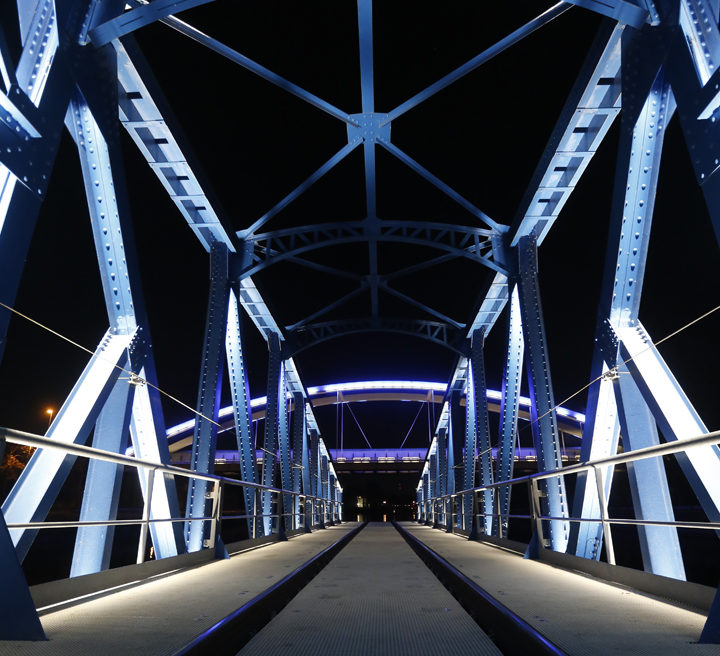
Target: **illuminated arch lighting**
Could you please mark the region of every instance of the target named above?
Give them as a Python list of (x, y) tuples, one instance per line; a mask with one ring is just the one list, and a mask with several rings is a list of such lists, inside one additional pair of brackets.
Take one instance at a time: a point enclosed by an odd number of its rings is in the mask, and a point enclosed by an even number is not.
[[(315, 407), (345, 402), (400, 401), (425, 402), (437, 395), (435, 403), (442, 404), (447, 387), (447, 383), (419, 381), (357, 381), (308, 387), (307, 392)], [(171, 452), (178, 451), (190, 445), (196, 421), (192, 419), (168, 428), (166, 432)], [(581, 437), (585, 414), (562, 407), (557, 407), (556, 413), (563, 425), (561, 430)], [(233, 407), (229, 406), (219, 409), (218, 422), (222, 425), (221, 431), (234, 429)], [(253, 420), (264, 418), (267, 398), (263, 396), (251, 400), (250, 404)], [(497, 410), (501, 399), (501, 391), (487, 389), (487, 398), (491, 409)], [(519, 409), (524, 418), (529, 417), (530, 407), (529, 397), (519, 396)]]

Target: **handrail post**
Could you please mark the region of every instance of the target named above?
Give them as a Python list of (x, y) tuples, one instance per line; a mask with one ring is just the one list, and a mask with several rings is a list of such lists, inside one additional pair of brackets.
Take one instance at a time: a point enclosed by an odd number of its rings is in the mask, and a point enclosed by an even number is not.
[(539, 499), (539, 490), (536, 478), (528, 481), (528, 493), (531, 516), (531, 524), (532, 536), (526, 552), (526, 558), (538, 559), (540, 551), (543, 545), (543, 533), (541, 516), (542, 516)]
[(451, 494), (448, 498), (448, 508), (449, 512), (446, 513), (446, 533), (454, 533), (454, 526), (455, 504), (456, 499)]
[(145, 553), (151, 510), (151, 504), (154, 484), (155, 472), (155, 468), (148, 469), (148, 480), (146, 485), (145, 504), (144, 502), (142, 522), (140, 529), (140, 533), (136, 563), (139, 564), (143, 563), (145, 559)]
[(469, 540), (478, 540), (478, 529), (479, 519), (478, 515), (479, 511), (478, 497), (478, 493), (474, 491), (469, 492), (472, 496), (472, 512), (470, 530)]
[(276, 492), (277, 521), (278, 541), (287, 541), (286, 523), (286, 516), (284, 512), (283, 494)]
[(602, 473), (595, 465), (592, 468), (595, 479), (598, 496), (604, 540), (605, 542), (606, 556), (608, 564), (612, 565), (616, 564), (611, 531), (611, 527), (608, 521), (608, 514), (603, 482)]

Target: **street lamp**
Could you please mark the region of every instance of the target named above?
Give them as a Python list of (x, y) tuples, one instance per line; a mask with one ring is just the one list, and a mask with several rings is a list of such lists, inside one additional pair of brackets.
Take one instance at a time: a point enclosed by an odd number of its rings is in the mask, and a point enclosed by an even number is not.
[(49, 407), (45, 410), (45, 412), (48, 416), (48, 429), (50, 426), (55, 412), (53, 408)]

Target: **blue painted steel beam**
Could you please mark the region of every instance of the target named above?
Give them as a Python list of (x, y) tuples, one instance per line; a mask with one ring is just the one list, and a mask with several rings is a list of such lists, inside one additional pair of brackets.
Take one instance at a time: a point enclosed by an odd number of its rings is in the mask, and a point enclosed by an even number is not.
[[(210, 255), (210, 285), (206, 318), (204, 342), (200, 369), (197, 406), (197, 418), (191, 451), (190, 468), (201, 473), (214, 473), (218, 423), (218, 413), (221, 399), (223, 368), (223, 351), (225, 346), (228, 315), (228, 250), (222, 242), (213, 245)], [(208, 495), (210, 488), (208, 481), (191, 479), (188, 484), (186, 515), (188, 519), (206, 517), (211, 514), (212, 502)], [(188, 552), (200, 551), (204, 546), (204, 542), (211, 532), (205, 522), (189, 521), (185, 525), (185, 539)]]
[[(73, 444), (84, 444), (103, 407), (120, 375), (119, 365), (125, 361), (127, 348), (131, 345), (134, 335), (114, 335), (108, 332), (98, 346), (86, 367), (51, 424), (46, 435), (58, 441)], [(55, 500), (75, 461), (74, 456), (64, 456), (61, 452), (38, 449), (33, 454), (2, 506), (2, 512), (8, 524), (43, 521)], [(11, 532), (19, 560), (24, 560), (36, 534), (37, 530), (16, 529)]]
[(530, 21), (470, 60), (389, 112), (387, 122), (392, 121), (474, 70), (522, 39), (569, 9), (569, 3), (559, 2), (552, 7), (534, 19)]
[[(95, 247), (110, 326), (119, 334), (126, 334), (139, 328), (137, 343), (129, 352), (131, 371), (150, 384), (137, 387), (133, 402), (131, 433), (135, 452), (142, 458), (166, 463), (170, 461), (152, 353), (151, 339), (140, 279), (119, 145), (119, 129), (116, 121), (110, 119), (117, 104), (117, 85), (111, 84), (88, 97), (79, 89), (74, 92), (65, 122), (77, 144), (83, 175)], [(161, 475), (156, 477), (158, 485), (154, 487), (151, 517), (157, 519), (179, 516), (179, 506), (174, 481)], [(179, 524), (153, 523), (150, 528), (157, 558), (175, 555), (183, 550), (182, 528)], [(95, 53), (94, 67), (100, 70), (114, 69), (117, 65), (114, 50), (107, 48)], [(94, 86), (91, 77), (80, 80), (83, 88)], [(146, 477), (138, 471), (142, 490), (146, 489)], [(98, 115), (106, 118), (101, 126), (96, 119)]]
[(299, 329), (312, 322), (319, 317), (343, 305), (368, 289), (368, 285), (366, 281), (362, 281), (360, 287), (352, 291), (304, 318), (291, 325), (285, 327), (286, 333), (290, 333)]
[[(469, 414), (472, 407), (474, 436), (470, 436), (470, 423), (468, 423), (468, 440), (466, 444), (466, 467), (472, 453), (473, 465), (477, 453), (478, 485), (489, 485), (493, 483), (493, 468), (491, 438), (488, 411), (484, 353), (484, 334), (482, 330), (475, 330), (472, 338), (470, 362), (470, 375), (468, 381), (468, 394), (466, 404)], [(486, 516), (479, 518), (485, 534), (497, 534), (494, 518), (495, 502), (493, 490), (485, 490), (480, 497), (480, 511)], [(474, 466), (472, 476), (466, 469), (464, 482), (465, 488), (474, 487)], [(470, 513), (466, 510), (466, 518)], [(470, 512), (472, 507), (470, 502)]]
[[(0, 640), (28, 640), (37, 641), (46, 639), (23, 571), (8, 530), (4, 517), (0, 514), (0, 576), (3, 583), (3, 593), (0, 597)], [(5, 442), (3, 439), (0, 448), (0, 460), (4, 457)]]
[(508, 230), (508, 227), (496, 222), (453, 189), (443, 182), (433, 174), (422, 166), (393, 144), (383, 139), (377, 139), (377, 142), (398, 159), (449, 197), (471, 214), (479, 219), (497, 233), (502, 233)]
[[(316, 497), (320, 496), (320, 463), (319, 440), (319, 436), (316, 430), (308, 429), (309, 455), (309, 474), (310, 494)], [(316, 501), (314, 509), (312, 520), (313, 525), (320, 523), (320, 509)]]
[[(524, 344), (518, 290), (513, 282), (508, 314), (507, 341), (506, 359), (504, 363), (501, 396), (498, 455), (496, 463), (496, 478), (498, 482), (513, 478), (514, 456), (517, 436), (519, 401), (522, 378)], [(511, 490), (508, 485), (498, 489), (498, 501), (500, 515), (507, 515), (510, 511)], [(501, 517), (498, 535), (506, 539), (509, 521), (508, 517)]]
[[(263, 456), (261, 478), (262, 485), (274, 488), (276, 457), (278, 443), (279, 415), (285, 412), (285, 394), (284, 377), (282, 373), (283, 366), (281, 354), (279, 335), (273, 334), (268, 341), (269, 354), (267, 384), (267, 400), (263, 449)], [(263, 491), (261, 495), (263, 520), (263, 534), (267, 536), (272, 533), (273, 521), (269, 516), (272, 509), (272, 494), (268, 491)], [(279, 506), (281, 501), (277, 500)]]
[[(449, 423), (447, 428), (438, 429), (437, 438), (437, 463), (436, 490), (439, 497), (448, 494), (449, 484), (449, 478), (448, 474), (449, 470), (448, 463), (449, 458), (448, 447), (449, 437), (448, 439)], [(440, 507), (438, 513), (438, 519), (441, 524), (446, 524), (450, 521), (446, 514), (446, 505), (443, 503)]]
[[(288, 412), (289, 408), (284, 363), (280, 366), (280, 378), (278, 396), (278, 454), (280, 461), (281, 484), (283, 489), (290, 490), (293, 484), (290, 438), (288, 422)], [(290, 529), (291, 515), (294, 511), (293, 504), (293, 499), (291, 495), (282, 495), (282, 499), (278, 501), (285, 516), (278, 520), (278, 525), (283, 524), (286, 531)]]
[[(253, 247), (252, 261), (238, 274), (244, 277), (253, 275), (271, 265), (316, 249), (367, 241), (372, 237), (380, 242), (411, 244), (437, 249), (477, 262), (503, 274), (507, 273), (506, 268), (493, 260), (491, 237), (493, 233), (489, 229), (431, 222), (409, 221), (380, 221), (370, 226), (367, 221), (353, 221), (311, 225), (259, 234), (247, 240)], [(378, 231), (373, 235), (369, 234), (371, 229)]]
[(439, 322), (389, 318), (376, 318), (369, 317), (363, 319), (334, 321), (304, 325), (289, 333), (283, 345), (283, 353), (287, 356), (294, 355), (329, 340), (360, 333), (373, 332), (387, 332), (401, 334), (426, 340), (462, 355), (466, 355), (467, 349), (461, 334), (447, 324)]
[[(521, 237), (518, 246), (519, 275), (518, 286), (524, 341), (527, 354), (527, 370), (531, 402), (531, 424), (534, 442), (537, 453), (539, 471), (561, 469), (562, 462), (554, 399), (538, 279), (537, 244), (533, 237)], [(545, 494), (541, 501), (542, 513), (555, 517), (568, 517), (568, 512), (564, 481), (560, 476), (546, 482), (541, 487)], [(567, 544), (569, 525), (561, 519), (544, 522), (544, 537), (554, 551), (564, 552)]]
[[(667, 441), (681, 440), (707, 433), (706, 427), (654, 345), (649, 336), (639, 321), (633, 325), (620, 329), (617, 334), (619, 341), (619, 354), (627, 367)], [(708, 518), (712, 521), (720, 521), (720, 449), (716, 447), (703, 447), (675, 456)]]
[[(233, 409), (241, 476), (242, 480), (253, 483), (257, 483), (257, 475), (250, 406), (250, 397), (243, 343), (243, 330), (236, 290), (232, 289), (229, 298), (226, 339), (225, 346)], [(251, 488), (242, 488), (247, 516), (253, 514), (256, 501), (256, 492)], [(257, 537), (262, 529), (261, 523), (249, 517), (247, 521), (249, 537)]]
[[(294, 492), (309, 494), (309, 476), (307, 430), (305, 418), (305, 402), (301, 393), (294, 393), (293, 398), (292, 435), (292, 488)], [(301, 501), (299, 497), (295, 497), (294, 503), (295, 523), (296, 528), (300, 526), (300, 505)]]
[[(637, 65), (623, 77), (626, 101), (621, 121), (621, 134), (611, 219), (611, 224), (596, 335), (596, 347), (591, 372), (592, 385), (589, 392), (586, 424), (582, 446), (582, 460), (598, 459), (616, 454), (619, 434), (616, 394), (606, 372), (617, 364), (617, 343), (608, 343), (607, 329), (615, 330), (636, 320), (639, 312), (651, 226), (665, 130), (675, 108), (673, 96), (663, 73), (657, 74), (657, 63), (651, 58), (644, 66)], [(572, 525), (569, 550), (581, 557), (600, 559), (603, 534), (601, 525), (587, 522)], [(598, 519), (601, 513), (594, 477), (582, 474), (577, 477), (572, 515)], [(631, 34), (625, 38), (624, 52), (630, 62), (642, 57), (637, 35)], [(613, 474), (611, 467), (602, 471), (606, 498), (610, 496)], [(652, 496), (651, 487), (639, 487), (637, 493), (639, 497)], [(676, 530), (668, 529), (668, 545), (677, 540)], [(682, 567), (676, 571), (682, 578)], [(657, 547), (662, 550), (662, 540)]]
[(354, 121), (347, 113), (275, 73), (224, 44), (174, 17), (170, 16), (161, 21), (186, 36), (264, 79), (295, 96), (341, 121), (353, 125)]
[(588, 9), (617, 21), (622, 24), (626, 24), (637, 29), (641, 29), (649, 20), (650, 16), (648, 10), (633, 3), (622, 0), (566, 0), (568, 3)]
[[(628, 475), (636, 518), (671, 522), (675, 520), (664, 464), (661, 458), (653, 458), (628, 464)], [(626, 452), (660, 444), (655, 421), (626, 367), (622, 364), (618, 369), (619, 378), (614, 384), (624, 448)], [(648, 572), (685, 581), (685, 572), (676, 527), (639, 526), (638, 531), (644, 568)]]
[(242, 230), (237, 233), (238, 237), (244, 239), (252, 235), (285, 208), (306, 191), (315, 183), (339, 163), (361, 143), (357, 141), (344, 146), (324, 163), (305, 180), (282, 199), (267, 212), (246, 229)]
[(95, 47), (100, 47), (112, 41), (143, 27), (173, 14), (214, 1), (215, 0), (154, 0), (149, 4), (141, 5), (95, 27), (88, 32), (90, 39)]
[(380, 287), (385, 292), (402, 300), (406, 303), (425, 312), (447, 324), (457, 329), (463, 328), (464, 324), (458, 322), (444, 314), (418, 301), (410, 296), (390, 287), (385, 283), (383, 282)]
[[(79, 521), (111, 521), (116, 519), (124, 467), (112, 463), (96, 460), (89, 460)], [(129, 428), (134, 388), (125, 377), (121, 377), (115, 384), (99, 416), (94, 429), (92, 447), (119, 454), (125, 453), (129, 438)], [(85, 526), (77, 529), (70, 575), (72, 577), (99, 572), (109, 568), (115, 526)], [(126, 358), (121, 365), (129, 370), (129, 363)]]

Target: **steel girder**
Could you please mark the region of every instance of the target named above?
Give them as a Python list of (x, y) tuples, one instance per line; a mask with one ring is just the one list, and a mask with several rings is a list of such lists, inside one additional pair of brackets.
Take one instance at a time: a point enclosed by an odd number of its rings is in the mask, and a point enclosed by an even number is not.
[(365, 319), (332, 321), (304, 325), (294, 330), (288, 332), (286, 341), (283, 346), (284, 354), (294, 356), (303, 351), (326, 341), (340, 337), (363, 332), (386, 332), (402, 334), (426, 340), (457, 352), (465, 353), (468, 349), (462, 343), (458, 344), (458, 340), (462, 338), (462, 334), (452, 326), (441, 322), (401, 319), (375, 318), (370, 317)]
[[(470, 377), (468, 381), (468, 392), (466, 407), (467, 415), (473, 415), (474, 430), (475, 434), (471, 440), (466, 443), (466, 464), (470, 454), (473, 453), (473, 463), (477, 452), (478, 485), (489, 485), (493, 483), (493, 472), (491, 438), (489, 424), (484, 353), (484, 332), (478, 329), (472, 336)], [(491, 489), (482, 492), (480, 507), (482, 526), (486, 535), (497, 534), (494, 517), (495, 509), (495, 491)], [(474, 467), (471, 475), (466, 469), (465, 476), (465, 489), (474, 486)], [(469, 497), (470, 506), (465, 513), (466, 518), (472, 513), (472, 501)], [(472, 422), (468, 421), (468, 434)]]
[[(517, 288), (513, 285), (510, 304), (507, 331), (507, 348), (503, 371), (499, 433), (498, 457), (496, 463), (496, 478), (498, 482), (513, 478), (514, 458), (518, 426), (518, 415), (524, 351), (524, 343), (520, 312), (519, 298)], [(499, 537), (507, 538), (511, 493), (509, 485), (497, 489), (497, 500), (500, 517)]]
[[(618, 429), (622, 426), (626, 449), (652, 445), (658, 441), (653, 419), (633, 384), (628, 381), (611, 382), (609, 369), (617, 366), (617, 341), (610, 333), (637, 320), (639, 309), (665, 128), (675, 109), (674, 100), (665, 76), (651, 63), (636, 70), (632, 77), (624, 74), (623, 83), (628, 100), (622, 116), (621, 136), (605, 276), (591, 380), (596, 381), (590, 391), (581, 458), (594, 459), (615, 454), (618, 443)], [(630, 480), (636, 512), (640, 516), (668, 521), (674, 520), (664, 468), (649, 462), (629, 469)], [(672, 527), (651, 527), (640, 532), (641, 546), (645, 568), (650, 572), (685, 579), (676, 530)], [(590, 521), (572, 525), (569, 549), (582, 557), (599, 559), (602, 541), (602, 526)], [(576, 484), (573, 515), (599, 520), (601, 511), (594, 478), (579, 474)], [(609, 499), (613, 475), (611, 467), (602, 470), (605, 496)], [(628, 35), (623, 51), (629, 57), (636, 36)], [(646, 99), (642, 103), (634, 99), (638, 96)]]
[[(218, 424), (218, 415), (221, 398), (223, 370), (223, 351), (226, 344), (228, 318), (228, 251), (224, 243), (216, 242), (212, 247), (210, 256), (211, 266), (210, 285), (206, 318), (204, 343), (200, 370), (197, 407), (197, 418), (192, 444), (190, 468), (202, 473), (213, 473), (214, 469)], [(208, 481), (191, 479), (188, 485), (186, 516), (189, 520), (207, 517), (211, 514), (212, 500), (209, 496), (210, 487)], [(185, 535), (186, 547), (189, 552), (198, 551), (205, 546), (204, 542), (210, 532), (206, 522), (188, 521), (185, 525)], [(220, 542), (220, 536), (216, 535), (216, 541)]]
[[(538, 461), (539, 471), (561, 469), (562, 463), (548, 353), (538, 280), (537, 243), (534, 237), (521, 237), (518, 243), (518, 288), (524, 341), (527, 354), (527, 370), (531, 402), (531, 425)], [(543, 481), (541, 487), (545, 494), (541, 500), (542, 514), (557, 518), (568, 517), (568, 511), (564, 480), (561, 476)], [(568, 522), (558, 519), (542, 522), (546, 535), (533, 537), (541, 540), (546, 539), (553, 550), (564, 552), (567, 544), (569, 527)]]
[[(269, 487), (274, 487), (275, 479), (275, 471), (280, 423), (280, 415), (286, 411), (286, 403), (285, 399), (286, 391), (283, 364), (280, 351), (280, 341), (278, 335), (273, 335), (268, 342), (269, 354), (267, 385), (268, 385), (261, 479), (262, 485)], [(263, 523), (263, 534), (267, 536), (272, 532), (273, 522), (270, 516), (272, 509), (272, 497), (270, 491), (261, 491)], [(279, 509), (283, 501), (278, 498), (277, 503)]]
[(482, 264), (501, 273), (505, 273), (505, 269), (492, 260), (492, 241), (493, 231), (483, 228), (474, 228), (458, 225), (420, 221), (378, 221), (377, 225), (373, 221), (363, 220), (311, 225), (257, 234), (245, 238), (247, 244), (252, 245), (253, 251), (252, 260), (242, 273), (242, 277), (252, 275), (271, 265), (316, 249), (368, 241), (371, 237), (378, 242), (412, 244), (429, 247)]
[[(85, 442), (121, 373), (119, 366), (126, 361), (128, 348), (132, 345), (135, 334), (125, 335), (114, 335), (108, 332), (103, 338), (82, 374), (48, 429), (46, 436), (58, 441), (72, 444)], [(39, 450), (35, 451), (2, 506), (3, 515), (8, 523), (24, 523), (44, 520), (50, 508), (71, 470), (76, 457), (66, 456), (59, 452)], [(37, 531), (26, 529), (15, 529), (10, 532), (20, 561), (26, 556)]]
[[(294, 393), (293, 398), (292, 437), (292, 490), (297, 493), (309, 494), (309, 477), (307, 429), (305, 418), (305, 403), (301, 393)], [(301, 499), (296, 496), (294, 502), (295, 524), (297, 528), (300, 524), (300, 507)]]
[[(621, 42), (624, 26), (608, 22), (600, 29), (576, 82), (566, 102), (521, 203), (506, 242), (515, 246), (522, 235), (536, 234), (538, 243), (542, 242), (603, 140), (620, 110), (621, 100)], [(467, 331), (467, 339), (476, 329), (483, 328), (487, 336), (505, 308), (510, 295), (511, 284), (506, 274), (498, 272), (485, 286), (479, 308)], [(454, 390), (464, 388), (468, 360), (463, 356), (458, 359), (447, 392), (447, 397)], [(494, 253), (494, 259), (510, 272), (515, 270), (512, 254), (498, 245)], [(438, 429), (445, 424), (447, 417), (441, 416), (438, 423)]]
[[(116, 519), (123, 472), (123, 468), (115, 464), (96, 460), (89, 460), (79, 521), (106, 521)], [(128, 442), (134, 387), (121, 379), (116, 381), (112, 390), (96, 422), (92, 444), (94, 448), (121, 454), (125, 452)], [(114, 534), (114, 526), (85, 526), (77, 529), (70, 575), (72, 577), (95, 573), (109, 568)], [(122, 367), (129, 371), (129, 363), (126, 358)]]
[[(231, 289), (229, 297), (228, 319), (225, 346), (236, 433), (242, 480), (252, 483), (257, 483), (257, 474), (250, 407), (250, 396), (243, 345), (243, 330), (236, 289)], [(254, 488), (243, 488), (246, 515), (253, 514), (257, 497)], [(248, 536), (257, 537), (262, 529), (260, 522), (248, 516)]]

